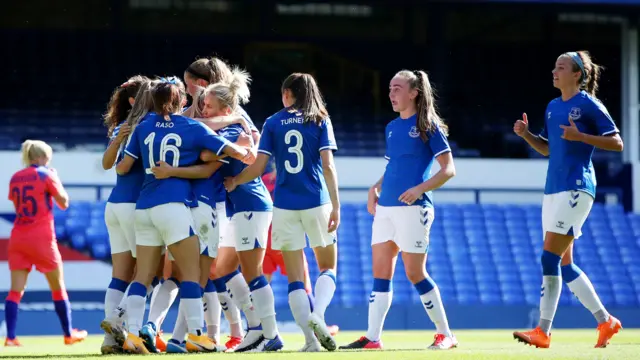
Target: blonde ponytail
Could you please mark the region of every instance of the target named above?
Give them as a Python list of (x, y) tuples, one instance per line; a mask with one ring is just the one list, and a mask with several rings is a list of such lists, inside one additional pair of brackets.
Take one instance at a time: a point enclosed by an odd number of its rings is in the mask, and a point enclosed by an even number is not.
[(246, 71), (236, 67), (231, 70), (231, 75), (228, 82), (222, 82), (209, 85), (204, 92), (204, 96), (212, 95), (225, 107), (231, 108), (232, 113), (236, 111), (240, 104), (245, 104), (249, 102), (250, 95), (249, 84), (251, 81), (251, 77)]
[(31, 165), (33, 161), (43, 157), (49, 160), (52, 158), (52, 148), (46, 142), (38, 140), (27, 140), (22, 143), (21, 150), (22, 161), (25, 167), (27, 167)]

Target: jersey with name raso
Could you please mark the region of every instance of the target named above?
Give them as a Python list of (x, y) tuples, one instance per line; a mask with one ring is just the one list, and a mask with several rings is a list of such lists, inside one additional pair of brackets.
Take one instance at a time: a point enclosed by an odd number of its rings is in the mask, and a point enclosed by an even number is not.
[(170, 115), (168, 119), (154, 113), (150, 113), (137, 125), (133, 133), (132, 138), (126, 149), (126, 154), (141, 162), (145, 170), (145, 180), (136, 207), (141, 210), (168, 203), (177, 202), (190, 206), (193, 200), (192, 188), (189, 180), (180, 178), (156, 179), (152, 172), (152, 167), (156, 166), (156, 161), (163, 161), (174, 167), (186, 167), (196, 164), (202, 150), (207, 149), (217, 154), (221, 154), (224, 148), (229, 142), (217, 135), (211, 130), (198, 121), (179, 115)]

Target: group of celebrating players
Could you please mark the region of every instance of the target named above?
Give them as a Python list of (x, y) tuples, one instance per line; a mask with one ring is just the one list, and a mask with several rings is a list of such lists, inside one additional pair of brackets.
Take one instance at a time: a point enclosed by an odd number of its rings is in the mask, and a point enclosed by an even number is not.
[[(302, 352), (336, 351), (335, 329), (325, 324), (324, 316), (336, 289), (337, 242), (336, 231), (340, 223), (340, 203), (333, 154), (337, 149), (331, 121), (315, 79), (310, 74), (294, 73), (285, 79), (280, 90), (284, 108), (267, 119), (260, 133), (241, 106), (248, 102), (250, 77), (246, 72), (215, 57), (194, 61), (184, 72), (184, 83), (176, 77), (152, 79), (137, 75), (115, 89), (105, 117), (110, 140), (101, 164), (105, 169), (116, 168), (117, 180), (104, 211), (111, 245), (113, 272), (105, 297), (103, 353), (265, 352), (281, 350), (284, 344), (277, 327), (273, 292), (265, 275), (279, 265), (289, 280), (289, 303), (294, 319), (306, 337)], [(390, 80), (389, 95), (393, 110), (400, 115), (385, 128), (387, 166), (383, 175), (368, 193), (368, 211), (374, 216), (372, 241), (374, 285), (369, 300), (369, 320), (366, 335), (340, 349), (382, 349), (381, 332), (392, 301), (392, 279), (398, 254), (402, 252), (406, 272), (437, 331), (430, 349), (453, 349), (459, 344), (450, 329), (437, 285), (426, 271), (429, 231), (435, 216), (432, 193), (456, 174), (448, 139), (448, 128), (436, 110), (432, 86), (426, 72), (402, 70)], [(514, 124), (514, 132), (550, 160), (542, 212), (545, 235), (542, 259), (543, 278), (539, 326), (529, 332), (514, 332), (514, 338), (537, 347), (549, 347), (552, 321), (556, 311), (563, 279), (599, 322), (596, 347), (605, 347), (621, 327), (621, 322), (606, 312), (587, 276), (573, 263), (572, 249), (594, 201), (596, 184), (591, 158), (594, 148), (622, 151), (620, 134), (602, 103), (595, 98), (600, 69), (586, 52), (567, 52), (557, 59), (552, 80), (562, 95), (548, 104), (543, 131), (538, 136), (529, 132), (526, 114)], [(14, 204), (17, 214), (9, 245), (12, 288), (6, 300), (7, 346), (20, 346), (15, 334), (18, 307), (30, 269), (34, 266), (48, 278), (68, 345), (83, 340), (88, 334), (72, 328), (69, 303), (62, 279), (62, 265), (53, 229), (52, 198), (63, 209), (69, 206), (69, 198), (50, 164), (52, 149), (41, 141), (27, 140), (22, 147), (24, 168), (11, 178), (9, 198)], [(162, 338), (161, 324), (179, 292), (178, 316), (171, 338), (166, 344)], [(303, 250), (308, 244), (314, 251), (320, 273), (312, 290)], [(230, 339), (223, 345), (219, 334), (222, 311), (230, 325)], [(265, 177), (275, 184), (273, 199), (262, 178), (272, 158), (276, 170)], [(144, 321), (146, 298), (151, 295), (148, 319)], [(433, 160), (438, 161), (440, 169), (431, 177)], [(241, 327), (241, 310), (247, 321), (246, 331)]]

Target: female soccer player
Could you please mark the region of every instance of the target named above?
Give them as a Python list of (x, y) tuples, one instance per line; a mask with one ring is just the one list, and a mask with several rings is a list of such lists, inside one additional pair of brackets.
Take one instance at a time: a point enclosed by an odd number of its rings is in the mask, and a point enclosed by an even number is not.
[[(112, 257), (112, 278), (105, 295), (105, 316), (110, 316), (123, 299), (126, 290), (133, 276), (135, 265), (135, 238), (134, 221), (135, 206), (144, 178), (144, 171), (138, 163), (127, 175), (117, 176), (116, 186), (112, 190), (105, 209), (105, 221), (109, 235)], [(102, 163), (104, 169), (109, 170), (115, 165), (116, 161), (124, 157), (124, 147), (132, 129), (126, 121), (139, 89), (150, 81), (147, 77), (135, 76), (116, 88), (107, 107), (107, 112), (104, 117), (104, 122), (108, 129), (109, 144), (103, 156)], [(111, 334), (106, 334), (101, 349), (102, 354), (118, 353), (122, 350)]]
[(591, 158), (595, 148), (612, 151), (623, 151), (623, 143), (618, 130), (604, 105), (595, 97), (601, 70), (586, 51), (564, 53), (557, 58), (553, 73), (553, 86), (561, 91), (561, 96), (551, 101), (545, 112), (545, 124), (539, 135), (533, 135), (528, 129), (528, 120), (526, 114), (514, 124), (514, 131), (539, 153), (550, 157), (542, 207), (542, 221), (545, 234), (543, 252), (541, 259), (543, 275), (541, 293), (539, 326), (533, 330), (524, 332), (514, 332), (514, 339), (538, 347), (549, 348), (551, 339), (550, 333), (562, 288), (562, 278), (582, 304), (592, 312), (598, 322), (598, 338), (595, 347), (606, 347), (612, 337), (622, 328), (619, 320), (609, 314), (601, 302), (589, 279), (572, 260), (574, 239), (581, 237), (581, 229), (588, 216), (595, 197), (596, 181)]
[[(269, 226), (271, 220), (272, 202), (266, 188), (260, 179), (255, 180), (240, 187), (237, 191), (227, 194), (227, 215), (232, 215), (227, 233), (223, 235), (223, 239), (227, 237), (235, 241), (235, 248), (242, 267), (242, 274), (235, 268), (217, 279), (216, 286), (220, 292), (219, 283), (224, 284), (231, 296), (231, 300), (245, 312), (248, 325), (247, 334), (240, 345), (236, 347), (235, 352), (254, 351), (278, 351), (284, 346), (278, 334), (275, 316), (275, 307), (272, 289), (262, 273), (262, 264)], [(217, 115), (227, 115), (236, 112), (240, 103), (248, 100), (247, 75), (238, 70), (234, 70), (234, 75), (230, 83), (219, 83), (211, 85), (205, 90), (205, 111)], [(231, 159), (220, 170), (222, 176), (233, 176), (241, 172), (247, 165)], [(242, 128), (236, 125), (221, 129), (220, 134), (233, 142), (242, 132)], [(220, 271), (220, 259), (216, 266), (216, 274)]]
[[(380, 338), (385, 318), (392, 302), (392, 280), (398, 253), (402, 252), (407, 277), (414, 284), (429, 317), (436, 327), (436, 334), (430, 349), (452, 349), (459, 343), (450, 331), (438, 287), (426, 272), (426, 261), (429, 244), (429, 231), (434, 219), (432, 191), (442, 186), (455, 175), (455, 168), (447, 138), (448, 128), (437, 113), (432, 87), (426, 73), (420, 70), (413, 71), (402, 70), (391, 79), (389, 95), (393, 109), (401, 115), (388, 124), (385, 131), (387, 164), (383, 177), (369, 190), (368, 211), (374, 216), (372, 242), (374, 284), (369, 300), (369, 325), (367, 334), (356, 341), (340, 348), (349, 349), (379, 349), (383, 347)], [(435, 175), (430, 176), (431, 168), (435, 158), (441, 168)]]
[(156, 165), (156, 159), (177, 166), (189, 166), (195, 164), (201, 151), (208, 149), (218, 155), (223, 154), (242, 159), (247, 155), (247, 151), (219, 137), (199, 122), (174, 114), (180, 111), (184, 96), (174, 80), (164, 80), (152, 89), (153, 110), (138, 124), (126, 149), (126, 156), (115, 168), (119, 174), (127, 174), (137, 159), (141, 160), (147, 174), (136, 206), (135, 223), (136, 231), (137, 257), (135, 281), (131, 284), (127, 300), (128, 324), (129, 333), (123, 347), (125, 351), (136, 353), (149, 353), (139, 335), (144, 316), (147, 289), (156, 271), (164, 246), (167, 246), (181, 273), (180, 291), (185, 307), (189, 331), (186, 349), (191, 352), (216, 350), (215, 344), (201, 331), (203, 315), (202, 293), (199, 283), (200, 271), (198, 259), (200, 252), (200, 244), (194, 230), (192, 217), (188, 207), (192, 193), (190, 181), (177, 178), (157, 180), (150, 169)]
[[(217, 257), (220, 238), (221, 224), (226, 224), (225, 197), (224, 187), (221, 195), (217, 188), (222, 187), (222, 178), (217, 171), (223, 163), (219, 161), (214, 161), (203, 164), (179, 168), (160, 162), (152, 170), (157, 179), (172, 177), (178, 177), (192, 180), (192, 186), (198, 202), (198, 207), (192, 208), (192, 212), (200, 238), (204, 241), (209, 252), (201, 257), (201, 284), (204, 288), (205, 316), (208, 336), (218, 344), (221, 306), (214, 282), (209, 279), (212, 260)], [(206, 124), (213, 129), (219, 129), (230, 124), (240, 124), (225, 113), (211, 112), (209, 108), (204, 109), (204, 96), (202, 96), (202, 109), (197, 109), (197, 113), (207, 117)], [(177, 353), (186, 352), (182, 344), (186, 331), (186, 324), (184, 316), (179, 315), (171, 338), (167, 347), (167, 352)], [(243, 103), (248, 101), (249, 95), (248, 83), (249, 79), (248, 74), (234, 68), (232, 78), (236, 81), (231, 85), (239, 87), (237, 95)], [(229, 321), (232, 329), (232, 337), (225, 345), (226, 350), (231, 351), (242, 341), (240, 323), (240, 316), (238, 311), (236, 322)], [(246, 135), (236, 141), (237, 145), (251, 147), (251, 138)], [(237, 258), (234, 250), (233, 259), (235, 264), (234, 271), (238, 267)], [(216, 206), (224, 211), (223, 215), (214, 210)], [(235, 329), (239, 333), (233, 337)]]
[(22, 145), (22, 160), (25, 168), (12, 175), (9, 186), (9, 199), (14, 204), (16, 215), (8, 246), (8, 261), (11, 274), (11, 287), (5, 302), (5, 318), (7, 329), (6, 346), (21, 346), (15, 334), (19, 304), (25, 289), (28, 276), (33, 266), (46, 277), (52, 292), (55, 310), (60, 320), (64, 336), (64, 344), (69, 345), (85, 340), (88, 332), (72, 329), (71, 308), (64, 284), (62, 260), (55, 235), (52, 197), (59, 208), (66, 210), (69, 205), (69, 197), (62, 185), (55, 170), (47, 167), (52, 157), (52, 148), (41, 140), (26, 140)]
[[(204, 101), (204, 90), (208, 85), (220, 83), (229, 84), (233, 78), (233, 73), (229, 65), (224, 61), (215, 57), (207, 59), (199, 59), (190, 64), (184, 72), (184, 78), (188, 94), (193, 98), (193, 105), (185, 111), (185, 116), (192, 116), (202, 122), (215, 131), (234, 124), (241, 124), (245, 130), (251, 133), (255, 144), (259, 142), (260, 135), (249, 116), (239, 104), (234, 112), (228, 115), (222, 113), (218, 116), (214, 116), (211, 107), (207, 108)], [(215, 261), (215, 271), (211, 285), (207, 289), (207, 293), (215, 291), (230, 327), (231, 335), (225, 345), (229, 351), (236, 348), (242, 343), (243, 335), (240, 312), (227, 293), (225, 275), (232, 274), (238, 269), (239, 261), (235, 249), (235, 240), (225, 235), (228, 227), (228, 217), (225, 206), (226, 192), (222, 184), (222, 179), (218, 171), (214, 176), (216, 187), (216, 212), (218, 223), (216, 231), (220, 238), (218, 256)]]
[[(285, 79), (281, 89), (282, 101), (285, 108), (267, 119), (264, 126), (257, 160), (253, 165), (234, 177), (225, 180), (225, 185), (230, 196), (247, 183), (263, 174), (270, 156), (275, 156), (277, 172), (272, 245), (273, 249), (282, 251), (289, 281), (289, 303), (296, 322), (304, 332), (306, 343), (301, 351), (319, 351), (318, 340), (323, 347), (330, 351), (336, 350), (336, 344), (324, 321), (324, 313), (334, 294), (336, 287), (336, 233), (340, 220), (340, 204), (338, 195), (337, 176), (332, 154), (337, 148), (330, 119), (320, 92), (313, 77), (309, 74), (295, 73)], [(303, 250), (306, 246), (305, 232), (309, 238), (310, 245), (314, 250), (321, 273), (316, 282), (315, 295), (315, 310), (311, 310), (304, 283), (304, 257)]]

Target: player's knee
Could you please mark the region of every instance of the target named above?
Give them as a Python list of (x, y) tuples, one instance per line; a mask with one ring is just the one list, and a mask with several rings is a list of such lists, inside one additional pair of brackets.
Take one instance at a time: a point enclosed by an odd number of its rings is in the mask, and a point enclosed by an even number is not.
[(567, 283), (569, 283), (573, 281), (579, 277), (582, 273), (582, 271), (576, 264), (572, 263), (571, 264), (565, 265), (561, 267), (561, 272), (563, 280)]
[(544, 250), (541, 257), (541, 261), (543, 273), (543, 275), (548, 276), (560, 276), (561, 270), (561, 265), (560, 267), (561, 260), (561, 256), (552, 253), (548, 251)]
[(413, 269), (407, 268), (405, 269), (406, 275), (408, 280), (413, 284), (419, 283), (427, 277), (426, 272), (424, 269)]

